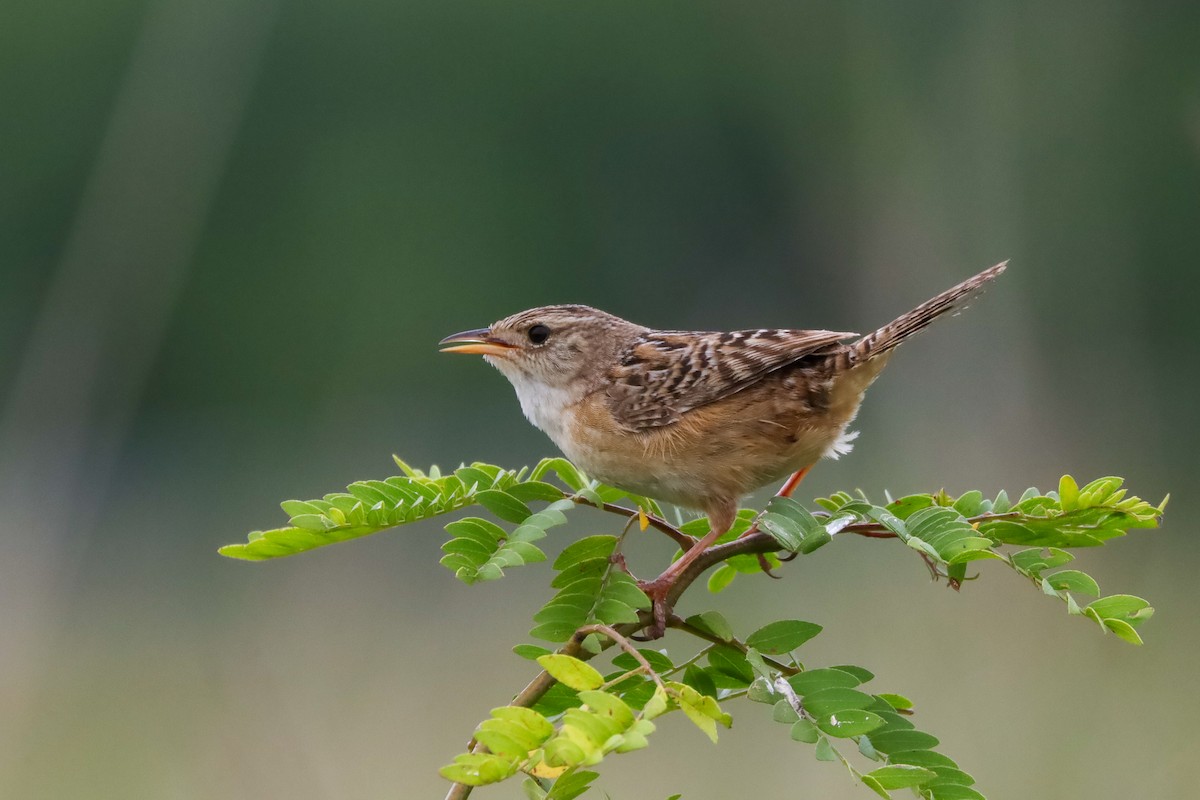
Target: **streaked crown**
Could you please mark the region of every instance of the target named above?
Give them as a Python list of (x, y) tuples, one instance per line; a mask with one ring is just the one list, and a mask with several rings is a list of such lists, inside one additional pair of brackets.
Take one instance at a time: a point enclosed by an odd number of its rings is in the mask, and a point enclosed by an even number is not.
[(588, 385), (603, 378), (605, 373), (617, 361), (617, 356), (648, 330), (608, 313), (583, 305), (553, 305), (526, 310), (497, 321), (487, 328), (458, 334), (443, 340), (442, 345), (452, 345), (448, 350), (479, 353), (512, 380), (533, 381), (553, 388), (582, 383)]

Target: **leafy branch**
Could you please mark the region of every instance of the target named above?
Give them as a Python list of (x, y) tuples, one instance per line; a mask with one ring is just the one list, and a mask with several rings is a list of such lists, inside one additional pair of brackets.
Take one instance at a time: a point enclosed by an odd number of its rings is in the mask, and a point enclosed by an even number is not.
[[(589, 536), (569, 544), (553, 562), (552, 597), (533, 617), (532, 636), (558, 648), (523, 643), (513, 650), (542, 668), (509, 705), (492, 710), (466, 751), (441, 771), (453, 784), (447, 800), (467, 798), (473, 787), (525, 775), (525, 795), (536, 800), (569, 800), (585, 793), (598, 774), (590, 769), (609, 756), (644, 748), (659, 716), (678, 709), (715, 742), (718, 726), (731, 722), (721, 703), (741, 698), (771, 704), (773, 719), (788, 726), (791, 739), (813, 745), (816, 759), (841, 763), (854, 778), (881, 796), (905, 787), (930, 800), (982, 798), (969, 774), (935, 748), (939, 740), (912, 725), (913, 703), (901, 695), (860, 690), (874, 675), (857, 665), (806, 668), (792, 653), (822, 629), (802, 620), (771, 621), (741, 640), (717, 611), (682, 618), (670, 612), (666, 625), (700, 647), (677, 663), (666, 650), (639, 649), (630, 640), (641, 631), (657, 632), (647, 595), (628, 569), (622, 547), (632, 524), (664, 534), (684, 550), (709, 530), (705, 518), (671, 526), (655, 502), (591, 480), (566, 460), (557, 457), (517, 471), (477, 462), (444, 475), (435, 467), (424, 473), (396, 460), (404, 474), (379, 481), (363, 481), (317, 500), (284, 502), (288, 526), (249, 534), (248, 542), (220, 548), (223, 556), (265, 561), (476, 506), (495, 519), (469, 516), (449, 522), (441, 563), (467, 584), (501, 578), (506, 569), (547, 560), (537, 542), (568, 521), (570, 510), (585, 504), (623, 518), (621, 534)], [(1069, 614), (1089, 618), (1126, 641), (1141, 644), (1137, 629), (1154, 611), (1144, 599), (1122, 594), (1101, 597), (1097, 581), (1078, 569), (1060, 569), (1075, 558), (1068, 550), (1099, 546), (1136, 529), (1158, 527), (1166, 500), (1156, 506), (1126, 493), (1119, 478), (1101, 478), (1082, 487), (1065, 475), (1055, 492), (1026, 491), (1013, 503), (1003, 491), (990, 500), (975, 490), (953, 498), (944, 492), (911, 495), (875, 504), (862, 494), (819, 498), (813, 511), (786, 497), (774, 497), (762, 511), (742, 509), (733, 528), (673, 579), (665, 596), (668, 609), (709, 568), (708, 589), (717, 594), (740, 575), (772, 569), (848, 534), (902, 542), (955, 589), (963, 587), (970, 562), (996, 561), (1065, 604)], [(612, 651), (611, 669), (603, 673), (588, 662)], [(842, 752), (836, 742), (853, 743), (851, 752)], [(1097, 598), (1082, 606), (1075, 595)]]

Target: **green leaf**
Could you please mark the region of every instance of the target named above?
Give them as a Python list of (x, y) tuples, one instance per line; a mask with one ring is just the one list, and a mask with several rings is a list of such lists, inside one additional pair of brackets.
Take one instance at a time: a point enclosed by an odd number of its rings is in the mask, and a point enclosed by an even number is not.
[(779, 697), (778, 693), (773, 691), (768, 681), (761, 677), (756, 677), (747, 690), (747, 698), (753, 702), (766, 703), (773, 704)]
[(715, 611), (707, 611), (702, 613), (688, 617), (685, 622), (724, 641), (731, 641), (734, 637), (733, 630), (723, 615)]
[(614, 600), (635, 608), (648, 609), (650, 605), (650, 600), (629, 575), (615, 571), (609, 575), (609, 582), (604, 588), (601, 594), (601, 598)]
[[(290, 555), (330, 544), (345, 541), (450, 512), (477, 503), (479, 491), (503, 491), (519, 483), (516, 473), (485, 464), (475, 464), (457, 471), (468, 478), (467, 484), (457, 473), (444, 476), (434, 467), (427, 475), (397, 460), (406, 474), (381, 481), (361, 481), (350, 484), (345, 492), (329, 494), (320, 499), (287, 501), (282, 505), (291, 517), (291, 526), (265, 531), (251, 531), (245, 544), (228, 545), (219, 550), (222, 555), (247, 560), (262, 560)], [(456, 570), (473, 568), (468, 559), (448, 558), (448, 565)], [(467, 581), (475, 576), (461, 575)]]
[(527, 800), (546, 800), (547, 794), (533, 778), (527, 778), (522, 784), (522, 788), (526, 796)]
[(818, 718), (853, 709), (865, 709), (875, 702), (873, 696), (848, 688), (835, 687), (820, 690), (807, 695), (803, 698), (804, 706), (807, 712)]
[(864, 734), (859, 736), (857, 741), (858, 749), (862, 755), (874, 761), (878, 761), (883, 760), (883, 756), (875, 750), (868, 735)]
[(530, 748), (524, 747), (516, 740), (504, 733), (493, 729), (481, 728), (475, 732), (475, 739), (485, 746), (494, 754), (513, 761), (520, 761), (525, 759), (528, 755)]
[(506, 721), (525, 728), (541, 742), (553, 734), (553, 727), (550, 722), (537, 712), (528, 708), (517, 706), (502, 706), (491, 710), (491, 716), (495, 719)]
[(567, 546), (554, 562), (553, 567), (557, 570), (562, 570), (575, 564), (593, 559), (602, 559), (607, 560), (615, 550), (618, 537), (607, 535), (595, 535), (580, 539)]
[(663, 714), (668, 710), (669, 696), (662, 686), (656, 686), (655, 690), (643, 707), (643, 715), (644, 719), (651, 720)]
[(635, 720), (634, 712), (625, 702), (615, 695), (607, 692), (591, 690), (579, 692), (579, 697), (592, 712), (614, 723), (622, 729), (627, 729), (631, 727)]
[(732, 721), (729, 715), (722, 711), (714, 698), (700, 694), (688, 685), (672, 682), (667, 684), (677, 703), (686, 716), (715, 743), (717, 739), (716, 724), (720, 724), (728, 728)]
[(539, 480), (551, 472), (555, 473), (559, 479), (572, 490), (577, 492), (585, 487), (588, 482), (585, 476), (569, 461), (560, 457), (543, 459), (535, 466), (530, 475), (530, 480)]
[(857, 709), (848, 709), (821, 717), (815, 722), (821, 731), (831, 736), (842, 738), (849, 738), (870, 732), (884, 725), (884, 719), (868, 711)]
[(886, 509), (899, 519), (904, 520), (916, 511), (933, 505), (933, 500), (930, 494), (919, 494), (902, 497), (887, 504)]
[(977, 535), (971, 524), (956, 509), (934, 506), (913, 513), (905, 522), (910, 538), (906, 541), (910, 546), (935, 557), (944, 563), (948, 563), (966, 551), (984, 551), (992, 546), (991, 540)]
[(577, 562), (566, 567), (551, 581), (552, 588), (562, 589), (565, 593), (569, 588), (576, 593), (585, 593), (594, 595), (601, 587), (602, 578), (609, 566), (609, 560), (605, 558), (596, 558)]
[(852, 688), (862, 683), (857, 676), (838, 668), (825, 668), (804, 671), (788, 678), (788, 682), (797, 693), (803, 696), (829, 688)]
[(810, 721), (806, 719), (799, 719), (791, 725), (790, 736), (792, 740), (812, 744), (816, 743), (820, 737), (819, 732), (814, 724)]
[(497, 782), (507, 779), (517, 772), (517, 764), (494, 754), (464, 754), (456, 757), (453, 764), (442, 767), (438, 772), (445, 778), (451, 781), (473, 786), (478, 786)]
[(872, 779), (886, 790), (920, 786), (934, 779), (937, 775), (930, 770), (921, 767), (909, 765), (889, 765), (872, 771), (864, 776)]
[(736, 648), (729, 646), (715, 646), (709, 652), (707, 658), (710, 665), (724, 675), (732, 679), (740, 686), (748, 686), (754, 678), (754, 673), (744, 654)]
[(1106, 629), (1110, 630), (1120, 638), (1132, 644), (1140, 645), (1144, 642), (1131, 624), (1119, 619), (1104, 619), (1102, 623)]
[(711, 573), (707, 581), (707, 587), (710, 592), (715, 594), (719, 593), (729, 586), (737, 575), (737, 570), (727, 563), (724, 563)]
[(943, 754), (926, 749), (898, 751), (889, 754), (889, 761), (895, 763), (926, 767), (935, 771), (942, 768), (957, 768), (957, 763)]
[(293, 519), (299, 516), (321, 516), (323, 513), (323, 509), (311, 503), (297, 500), (289, 500), (281, 502), (281, 508)]
[(1076, 481), (1069, 475), (1063, 475), (1060, 480), (1059, 487), (1059, 496), (1061, 507), (1064, 511), (1069, 511), (1078, 507), (1079, 495), (1079, 491)]
[(545, 800), (573, 800), (583, 794), (594, 780), (598, 777), (598, 773), (589, 771), (567, 771), (556, 780)]
[(828, 739), (821, 735), (816, 742), (815, 757), (818, 761), (837, 761), (837, 754)]
[(745, 642), (748, 646), (767, 654), (780, 654), (790, 652), (818, 634), (822, 630), (821, 626), (814, 623), (797, 620), (783, 620), (766, 625), (751, 634)]
[(712, 674), (709, 670), (703, 669), (692, 663), (685, 670), (682, 677), (682, 682), (699, 693), (715, 698), (717, 694), (717, 688)]
[(928, 784), (929, 788), (952, 785), (967, 787), (975, 784), (975, 779), (967, 773), (955, 768), (940, 766), (933, 770), (938, 776)]
[(826, 525), (819, 521), (802, 506), (791, 498), (776, 496), (769, 503), (766, 511), (759, 520), (759, 527), (773, 537), (784, 548), (793, 552), (809, 553), (829, 542), (831, 538)]
[(535, 660), (540, 656), (549, 654), (552, 652), (546, 648), (531, 644), (518, 644), (512, 648), (513, 652), (520, 657), (529, 660)]
[(1010, 561), (1017, 570), (1033, 577), (1038, 577), (1042, 570), (1054, 568), (1074, 560), (1074, 556), (1067, 551), (1056, 548), (1031, 548), (1015, 552), (1010, 555)]
[(1113, 595), (1093, 601), (1086, 607), (1087, 611), (1102, 619), (1111, 618), (1124, 619), (1136, 625), (1153, 615), (1153, 610), (1147, 601), (1139, 597), (1128, 595)]
[(787, 699), (779, 699), (773, 707), (772, 719), (776, 722), (787, 724), (793, 724), (801, 719), (798, 712)]
[(1099, 587), (1096, 581), (1088, 575), (1077, 570), (1063, 570), (1042, 579), (1054, 590), (1067, 590), (1095, 596), (1099, 596)]
[(476, 500), (496, 516), (504, 520), (515, 523), (520, 523), (534, 514), (525, 504), (510, 494), (501, 490), (489, 489), (477, 493)]
[(972, 517), (984, 512), (985, 507), (982, 493), (976, 490), (972, 490), (963, 494), (954, 502), (953, 507), (958, 513), (965, 517)]
[(542, 501), (551, 502), (564, 499), (564, 492), (553, 485), (534, 480), (513, 484), (506, 490), (510, 495), (522, 502)]
[(639, 617), (637, 611), (632, 607), (614, 599), (604, 599), (596, 604), (594, 615), (597, 620), (605, 624), (612, 625), (637, 622)]
[(864, 776), (860, 776), (863, 785), (875, 792), (878, 795), (885, 798), (890, 798), (890, 794), (872, 778)]
[(888, 754), (910, 750), (927, 750), (937, 746), (939, 742), (935, 737), (925, 732), (914, 730), (887, 730), (872, 735), (872, 743), (877, 751)]
[(931, 800), (987, 800), (982, 794), (975, 790), (966, 786), (951, 784), (945, 784), (941, 785), (931, 785), (926, 789), (930, 792)]
[(317, 533), (299, 527), (290, 527), (264, 531), (254, 531), (249, 534), (247, 543), (226, 545), (218, 549), (218, 554), (242, 560), (256, 561), (292, 555), (325, 545), (360, 537), (377, 532), (375, 529), (364, 526), (344, 528), (335, 532), (329, 531)]
[(897, 710), (911, 710), (914, 706), (913, 702), (907, 698), (899, 694), (883, 693), (875, 695)]
[(529, 631), (530, 635), (543, 640), (551, 642), (564, 642), (571, 637), (580, 626), (566, 622), (548, 622), (537, 625)]
[(604, 681), (600, 673), (584, 662), (563, 654), (547, 654), (536, 659), (540, 666), (556, 680), (569, 687), (578, 691), (596, 689), (603, 685)]
[(1141, 644), (1142, 640), (1135, 629), (1155, 612), (1145, 599), (1129, 595), (1114, 595), (1095, 600), (1083, 609), (1083, 613), (1124, 640), (1134, 644)]
[(913, 723), (905, 716), (901, 716), (885, 702), (881, 700), (868, 709), (877, 714), (887, 722), (885, 730), (889, 731), (896, 730), (910, 730), (914, 728)]
[(848, 673), (857, 678), (860, 683), (865, 683), (874, 679), (875, 675), (867, 669), (853, 665), (835, 665), (830, 668)]
[(755, 675), (769, 683), (773, 680), (776, 673), (765, 661), (762, 655), (754, 647), (748, 647), (745, 656)]
[[(662, 674), (672, 671), (675, 667), (669, 656), (662, 652), (646, 648), (638, 648), (639, 653), (650, 665), (655, 672)], [(641, 664), (629, 653), (623, 652), (612, 658), (613, 666), (626, 671), (638, 668)]]
[(576, 707), (581, 704), (576, 691), (560, 683), (555, 683), (533, 707), (533, 711), (548, 717), (553, 717), (562, 713), (569, 708)]

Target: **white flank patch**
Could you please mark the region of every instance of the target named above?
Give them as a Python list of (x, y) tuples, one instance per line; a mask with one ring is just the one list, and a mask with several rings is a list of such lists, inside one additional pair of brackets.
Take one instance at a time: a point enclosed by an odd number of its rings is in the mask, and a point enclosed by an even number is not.
[(841, 456), (847, 454), (853, 450), (853, 442), (859, 435), (859, 431), (851, 431), (843, 430), (836, 439), (825, 452), (823, 456), (836, 460)]

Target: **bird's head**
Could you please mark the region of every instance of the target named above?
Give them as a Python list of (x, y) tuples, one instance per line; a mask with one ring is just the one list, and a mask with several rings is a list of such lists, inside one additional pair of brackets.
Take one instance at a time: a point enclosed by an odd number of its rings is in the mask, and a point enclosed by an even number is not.
[(597, 309), (579, 305), (555, 305), (536, 308), (521, 312), (498, 321), (487, 328), (465, 331), (445, 338), (439, 343), (443, 352), (479, 354), (496, 367), (517, 387), (530, 383), (552, 388), (564, 388), (577, 385), (587, 386), (604, 375), (616, 360), (618, 354), (647, 329)]

